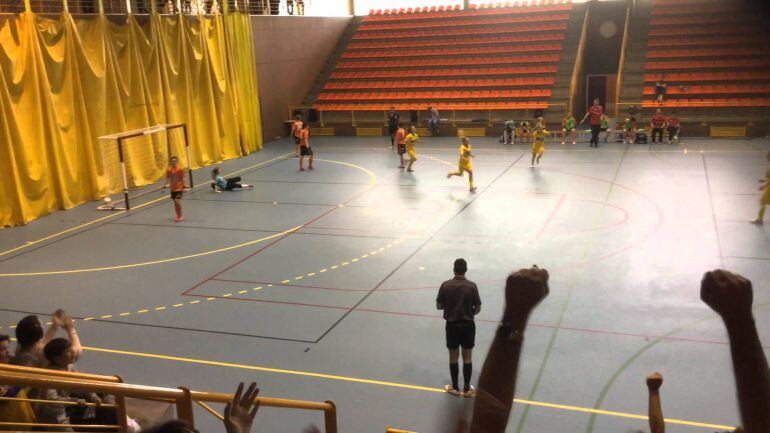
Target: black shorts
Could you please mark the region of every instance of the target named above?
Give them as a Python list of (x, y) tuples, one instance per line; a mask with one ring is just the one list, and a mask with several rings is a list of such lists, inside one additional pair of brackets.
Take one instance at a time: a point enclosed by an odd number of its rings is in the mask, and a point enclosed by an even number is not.
[(397, 126), (390, 126), (389, 125), (388, 130), (389, 135), (393, 136), (397, 132), (398, 128)]
[(446, 333), (446, 340), (447, 348), (454, 351), (460, 347), (467, 350), (472, 349), (475, 345), (475, 332), (476, 334), (475, 323), (472, 321), (463, 321), (459, 322), (447, 322), (445, 327)]
[(607, 131), (608, 129), (608, 127), (600, 127), (600, 131), (603, 132)]
[(402, 155), (406, 153), (406, 145), (404, 144), (398, 144), (397, 149), (397, 153), (400, 155)]
[(312, 149), (308, 146), (300, 146), (300, 155), (302, 156), (306, 156), (313, 155), (313, 153)]
[(183, 195), (184, 191), (171, 191), (170, 193), (171, 199), (181, 199)]

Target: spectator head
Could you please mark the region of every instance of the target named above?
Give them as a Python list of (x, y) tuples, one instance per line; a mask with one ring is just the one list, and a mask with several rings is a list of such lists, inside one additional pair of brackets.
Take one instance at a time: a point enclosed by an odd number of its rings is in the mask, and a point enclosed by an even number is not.
[(403, 127), (403, 123), (402, 122), (398, 122), (398, 127), (401, 128)]
[(430, 111), (434, 108), (432, 106), (428, 106), (427, 110)]
[(296, 113), (295, 115), (295, 119), (298, 120), (300, 120), (302, 117), (300, 113)]
[(600, 102), (599, 98), (595, 98), (594, 100), (593, 98), (593, 105), (595, 106), (599, 106)]
[(195, 433), (196, 430), (191, 429), (185, 421), (177, 419), (165, 422), (154, 426), (146, 430), (143, 430), (143, 432), (148, 433)]
[(395, 108), (392, 104), (390, 107), (390, 111), (395, 111)]
[(409, 131), (412, 133), (416, 133), (417, 131), (416, 126), (412, 125), (409, 127)]
[(455, 260), (454, 265), (454, 274), (460, 276), (464, 276), (466, 273), (468, 268), (467, 267), (467, 263), (464, 258), (459, 258)]
[(171, 167), (175, 167), (177, 166), (179, 161), (178, 157), (174, 156), (173, 156), (169, 158), (169, 164)]
[(25, 317), (18, 322), (15, 332), (19, 346), (24, 347), (30, 347), (35, 345), (43, 338), (44, 332), (42, 325), (38, 317), (34, 315), (30, 315)]
[(220, 175), (221, 171), (220, 167), (216, 166), (218, 167), (213, 168), (211, 173), (212, 179), (214, 179), (218, 176)]
[(461, 139), (462, 144), (467, 145), (465, 146), (469, 145), (469, 141), (468, 137), (463, 136)]
[(672, 114), (670, 115), (675, 117), (677, 115), (676, 111), (672, 111), (671, 113)]
[(0, 334), (0, 364), (6, 364), (10, 362), (10, 339), (8, 335)]
[(44, 355), (50, 364), (60, 367), (65, 367), (75, 361), (75, 354), (72, 348), (72, 344), (68, 339), (62, 338), (54, 338), (44, 346)]
[(657, 109), (656, 110), (656, 114), (661, 114), (662, 112), (663, 111), (659, 108)]

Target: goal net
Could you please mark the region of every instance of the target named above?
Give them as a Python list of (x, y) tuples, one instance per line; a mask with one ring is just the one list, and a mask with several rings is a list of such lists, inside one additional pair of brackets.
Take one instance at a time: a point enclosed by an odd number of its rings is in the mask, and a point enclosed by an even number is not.
[(179, 166), (184, 168), (188, 173), (189, 188), (193, 186), (192, 171), (190, 167), (190, 152), (186, 124), (165, 124), (107, 135), (99, 137), (104, 177), (107, 184), (107, 193), (111, 195), (122, 192), (123, 198), (114, 201), (108, 196), (104, 198), (98, 210), (131, 210), (131, 202), (144, 195), (160, 191), (165, 183), (165, 174), (170, 158), (175, 157), (179, 158)]

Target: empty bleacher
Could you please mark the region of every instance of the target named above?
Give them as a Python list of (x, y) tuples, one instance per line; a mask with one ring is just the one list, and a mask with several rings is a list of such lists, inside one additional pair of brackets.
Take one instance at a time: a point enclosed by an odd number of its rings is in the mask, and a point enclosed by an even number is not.
[[(457, 5), (439, 7), (391, 10), (375, 10), (359, 21), (353, 21), (348, 39), (341, 42), (337, 55), (333, 55), (326, 74), (322, 73), (306, 100), (306, 104), (324, 112), (327, 123), (333, 123), (334, 112), (364, 112), (357, 116), (359, 122), (367, 117), (365, 112), (378, 111), (368, 118), (381, 122), (382, 111), (394, 106), (399, 110), (425, 110), (429, 105), (441, 110), (532, 110), (548, 108), (552, 104), (559, 66), (565, 59), (565, 49), (573, 56), (567, 60), (571, 75), (577, 41), (567, 41), (568, 28), (579, 37), (579, 28), (575, 31), (575, 22), (582, 23), (582, 13), (574, 14), (574, 7), (569, 0), (547, 0), (538, 5), (523, 2), (475, 5), (465, 11)], [(487, 119), (487, 114), (468, 114), (468, 119), (477, 118)], [(350, 123), (350, 113), (339, 116), (345, 122)]]
[[(738, 122), (752, 122), (767, 119), (770, 103), (770, 40), (761, 6), (750, 2), (722, 0), (639, 0), (630, 31), (621, 98), (623, 103), (641, 105), (644, 110), (641, 117), (648, 117), (655, 108), (676, 109), (683, 121), (698, 125)], [(662, 79), (667, 83), (665, 102), (657, 102), (655, 96), (655, 83)]]

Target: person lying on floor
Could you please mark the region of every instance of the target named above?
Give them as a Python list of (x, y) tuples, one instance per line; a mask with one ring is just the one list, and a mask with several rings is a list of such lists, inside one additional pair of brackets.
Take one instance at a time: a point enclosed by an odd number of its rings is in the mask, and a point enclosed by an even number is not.
[(241, 189), (239, 188), (253, 189), (254, 186), (249, 184), (241, 183), (241, 177), (224, 178), (221, 174), (221, 170), (220, 167), (215, 167), (211, 173), (213, 179), (211, 185), (212, 189), (217, 192), (226, 191), (231, 191), (236, 188)]

